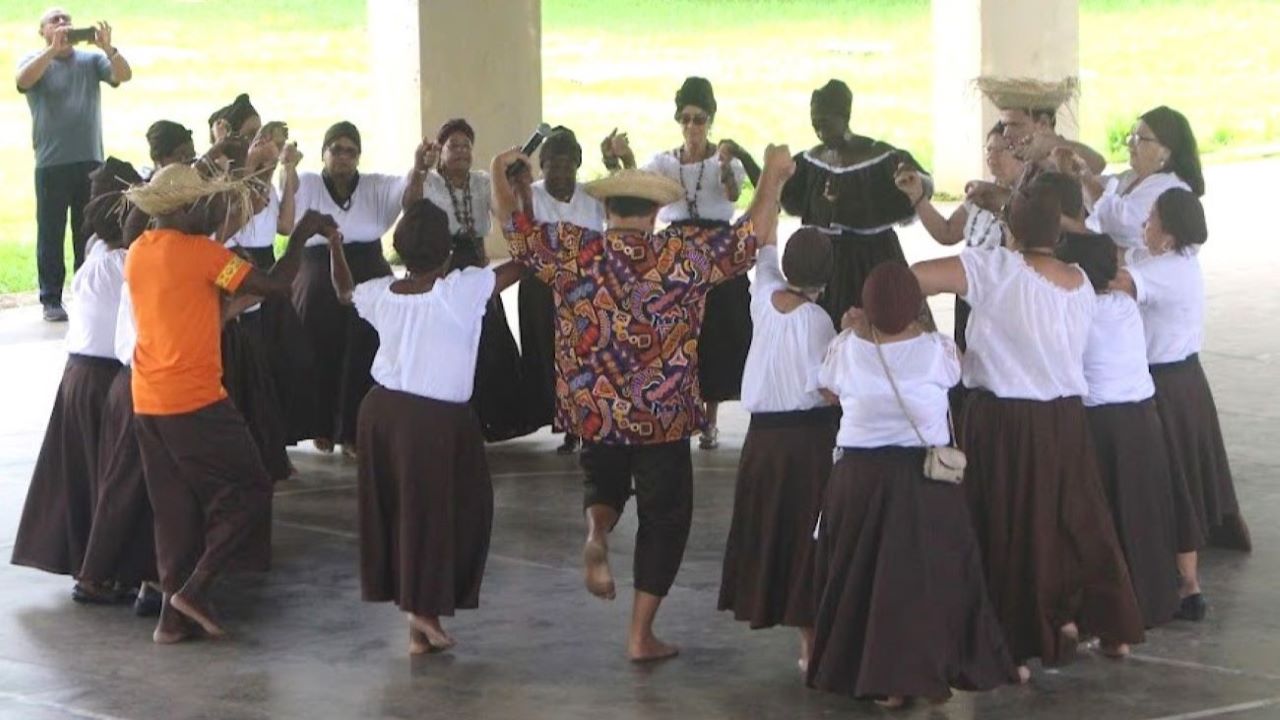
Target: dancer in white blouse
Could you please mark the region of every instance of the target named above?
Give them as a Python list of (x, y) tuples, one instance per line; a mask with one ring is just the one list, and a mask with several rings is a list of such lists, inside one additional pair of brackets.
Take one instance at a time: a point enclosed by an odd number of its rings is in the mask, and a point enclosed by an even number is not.
[[(368, 372), (377, 348), (377, 337), (370, 326), (351, 310), (340, 305), (332, 289), (330, 256), (327, 239), (318, 235), (307, 241), (298, 277), (294, 284), (293, 301), (315, 352), (316, 373), (315, 392), (316, 414), (310, 434), (318, 450), (332, 452), (336, 440), (344, 445), (344, 452), (354, 453), (356, 416), (360, 401), (373, 383)], [(345, 257), (357, 282), (392, 274), (380, 241), (399, 216), (407, 182), (405, 177), (360, 172), (361, 134), (354, 124), (343, 121), (327, 129), (322, 146), (323, 170), (319, 173), (301, 173), (296, 198), (296, 213), (299, 218), (311, 209), (333, 217), (343, 232)]]
[(376, 384), (361, 403), (359, 422), (359, 496), (362, 594), (365, 601), (394, 602), (409, 618), (410, 654), (445, 651), (456, 643), (440, 624), (440, 617), (477, 607), (492, 525), (493, 496), (481, 432), (470, 403), (483, 318), (490, 299), (518, 280), (524, 269), (510, 262), (494, 269), (471, 266), (449, 272), (452, 238), (446, 213), (429, 201), (423, 199), (409, 206), (394, 233), (394, 247), (409, 271), (404, 278), (380, 277), (355, 285), (338, 240), (330, 243), (335, 293), (374, 327), (381, 341), (372, 368)]
[(1119, 657), (1143, 637), (1143, 624), (1098, 475), (1082, 399), (1088, 392), (1083, 370), (1083, 355), (1097, 300), (1083, 272), (1054, 258), (1051, 249), (1060, 238), (1061, 207), (1056, 187), (1034, 183), (1015, 192), (1009, 211), (1007, 247), (919, 263), (913, 267), (925, 293), (956, 292), (973, 307), (963, 371), (964, 385), (973, 389), (966, 402), (961, 446), (969, 457), (964, 482), (974, 523), (983, 548), (988, 584), (1015, 661), (1022, 665), (1036, 656), (1049, 666), (1070, 662), (1082, 635), (1100, 636), (1106, 653)]
[(1154, 401), (1155, 388), (1148, 368), (1142, 319), (1137, 303), (1128, 294), (1108, 289), (1117, 272), (1117, 247), (1107, 235), (1067, 235), (1054, 252), (1059, 259), (1082, 267), (1098, 294), (1097, 312), (1090, 328), (1084, 356), (1084, 375), (1089, 388), (1084, 401), (1099, 464), (1099, 470), (1145, 625), (1148, 629), (1171, 621), (1179, 609), (1174, 487), (1162, 424)]
[(775, 234), (764, 236), (757, 257), (757, 279), (752, 287), (751, 308), (754, 331), (743, 377), (742, 402), (752, 416), (739, 463), (732, 518), (725, 552), (718, 608), (732, 611), (735, 618), (756, 629), (782, 625), (799, 629), (801, 636), (800, 666), (807, 667), (813, 638), (813, 544), (810, 538), (829, 476), (839, 412), (817, 389), (817, 372), (834, 332), (827, 314), (816, 302), (831, 274), (832, 254), (831, 239), (814, 228), (802, 228), (789, 238), (780, 266)]
[(1127, 138), (1130, 169), (1116, 176), (1099, 176), (1085, 171), (1081, 178), (1091, 212), (1086, 225), (1093, 232), (1109, 234), (1123, 249), (1144, 248), (1143, 227), (1157, 199), (1166, 191), (1174, 188), (1191, 191), (1197, 197), (1204, 195), (1205, 186), (1195, 136), (1185, 116), (1165, 106), (1160, 106), (1142, 115)]
[[(125, 250), (118, 221), (111, 210), (122, 199), (119, 191), (96, 196), (85, 208), (86, 228), (95, 234), (88, 240), (85, 261), (75, 273), (70, 286), (69, 321), (65, 342), (68, 358), (35, 466), (14, 543), (11, 563), (79, 578), (91, 530), (96, 496), (101, 425), (106, 398), (120, 366), (114, 352), (116, 321), (124, 279)], [(71, 595), (78, 603), (114, 603), (120, 599), (109, 582), (95, 583), (96, 577), (76, 582)]]
[(1127, 251), (1126, 266), (1117, 274), (1116, 287), (1134, 297), (1141, 309), (1146, 341), (1146, 355), (1154, 381), (1157, 406), (1162, 420), (1175, 479), (1178, 525), (1178, 563), (1182, 578), (1180, 618), (1202, 620), (1207, 606), (1197, 579), (1197, 551), (1207, 543), (1244, 552), (1251, 551), (1251, 538), (1238, 503), (1213, 396), (1198, 357), (1203, 343), (1205, 288), (1197, 253), (1209, 235), (1202, 205), (1191, 191), (1171, 188), (1156, 200), (1144, 228), (1145, 248)]
[[(678, 181), (683, 189), (682, 198), (660, 209), (657, 220), (673, 225), (692, 225), (702, 227), (727, 226), (733, 218), (746, 174), (744, 164), (735, 157), (736, 144), (730, 143), (713, 144), (708, 138), (716, 116), (717, 104), (711, 83), (703, 77), (688, 77), (676, 93), (674, 117), (681, 127), (683, 142), (680, 147), (658, 153), (642, 168)], [(699, 340), (699, 388), (706, 405), (706, 426), (699, 436), (699, 446), (707, 451), (718, 447), (718, 407), (721, 402), (739, 399), (742, 391), (743, 373), (752, 337), (752, 321), (748, 277), (743, 275), (718, 286), (708, 295), (702, 334)], [(615, 130), (612, 144), (607, 144), (614, 156), (605, 156), (606, 166), (615, 166), (619, 158), (628, 168), (635, 165), (625, 134), (617, 135)]]
[(983, 580), (981, 555), (961, 486), (924, 477), (926, 447), (949, 445), (948, 391), (959, 379), (961, 361), (951, 339), (923, 329), (917, 319), (924, 300), (918, 282), (904, 263), (888, 261), (877, 266), (864, 281), (861, 310), (851, 309), (845, 316), (846, 329), (829, 347), (817, 384), (837, 396), (843, 408), (838, 439), (840, 453), (827, 486), (817, 533), (815, 639), (807, 680), (811, 687), (859, 698), (875, 698), (888, 707), (899, 707), (911, 696), (945, 701), (953, 689), (986, 690), (1020, 680), (1009, 654)]

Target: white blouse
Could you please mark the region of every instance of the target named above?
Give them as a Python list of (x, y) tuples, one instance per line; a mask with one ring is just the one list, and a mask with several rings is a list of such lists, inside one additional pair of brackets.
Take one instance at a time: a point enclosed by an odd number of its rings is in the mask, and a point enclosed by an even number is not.
[(846, 330), (831, 343), (819, 373), (819, 385), (839, 395), (843, 412), (837, 439), (839, 447), (862, 448), (893, 446), (921, 447), (920, 438), (912, 428), (913, 421), (929, 446), (946, 445), (950, 439), (947, 413), (949, 407), (948, 392), (960, 379), (960, 362), (957, 349), (952, 339), (937, 333), (926, 333), (912, 339), (885, 344), (881, 348), (910, 418), (905, 414), (894, 393), (874, 344)]
[(1108, 234), (1122, 248), (1143, 248), (1143, 227), (1160, 195), (1171, 188), (1190, 189), (1184, 181), (1172, 172), (1155, 173), (1142, 180), (1128, 194), (1122, 194), (1135, 183), (1132, 170), (1108, 178), (1104, 193), (1094, 204), (1085, 225), (1091, 232)]
[(137, 333), (134, 320), (132, 302), (128, 290), (128, 286), (126, 282), (122, 287), (121, 298), (118, 311), (114, 341), (114, 355), (124, 366), (131, 367), (137, 340)]
[(966, 200), (962, 207), (966, 210), (966, 220), (963, 232), (966, 247), (970, 248), (989, 249), (1004, 246), (1004, 234), (1003, 225), (997, 215)]
[[(675, 149), (656, 154), (643, 169), (663, 175), (679, 182), (684, 190), (684, 198), (660, 209), (658, 216), (659, 222), (670, 223), (693, 219), (689, 201), (692, 197), (696, 202), (698, 219), (729, 222), (737, 211), (734, 202), (729, 200), (724, 185), (721, 181), (721, 164), (717, 156), (693, 164), (682, 164)], [(741, 189), (746, 177), (745, 168), (737, 158), (730, 161), (735, 184)]]
[(277, 230), (280, 213), (280, 198), (276, 188), (270, 186), (267, 206), (251, 218), (249, 222), (227, 241), (226, 246), (238, 246), (246, 248), (254, 248), (273, 247), (277, 236)]
[(69, 318), (65, 344), (67, 353), (114, 359), (114, 342), (117, 315), (124, 281), (125, 248), (109, 249), (104, 242), (94, 239), (82, 266), (73, 276), (68, 304)]
[[(467, 191), (459, 189), (451, 189), (444, 177), (434, 169), (427, 173), (423, 188), (423, 197), (445, 211), (449, 218), (450, 232), (455, 235), (464, 228), (459, 219), (459, 215), (465, 210)], [(488, 172), (472, 170), (469, 177), (469, 187), (472, 215), (475, 233), (480, 237), (487, 236), (491, 227), (491, 182)]]
[(780, 269), (778, 247), (770, 245), (759, 249), (756, 261), (756, 279), (752, 286), (750, 311), (754, 326), (752, 339), (743, 374), (741, 397), (744, 409), (752, 413), (795, 411), (823, 406), (827, 403), (816, 389), (816, 381), (827, 347), (836, 335), (828, 314), (815, 303), (807, 302), (787, 313), (778, 310), (771, 301), (775, 292), (786, 288), (786, 281)]
[(1064, 397), (1084, 396), (1088, 389), (1083, 370), (1083, 356), (1097, 301), (1093, 288), (1081, 272), (1082, 284), (1074, 290), (1061, 289), (1029, 267), (1022, 254), (1002, 247), (986, 251), (964, 251), (960, 255), (967, 281), (967, 292), (962, 298), (973, 308), (966, 334), (968, 346), (964, 358), (964, 384), (969, 388), (983, 388), (1002, 398), (1046, 401)]
[(372, 378), (383, 387), (445, 402), (462, 403), (471, 400), (482, 319), (496, 283), (496, 275), (492, 269), (469, 267), (451, 273), (438, 280), (428, 293), (407, 295), (393, 293), (390, 288), (396, 278), (390, 276), (377, 278), (357, 285), (353, 295), (353, 303), (358, 314), (376, 329), (380, 343), (371, 370)]
[(573, 195), (568, 203), (564, 203), (555, 198), (546, 189), (544, 180), (540, 180), (532, 184), (532, 196), (534, 216), (541, 223), (568, 223), (600, 232), (605, 230), (606, 212), (602, 202), (588, 195), (583, 184), (577, 182)]
[(1143, 323), (1137, 303), (1127, 294), (1116, 291), (1098, 295), (1097, 311), (1090, 329), (1084, 356), (1084, 371), (1089, 390), (1083, 404), (1090, 406), (1139, 402), (1154, 396), (1154, 386), (1148, 367)]
[(1205, 287), (1197, 254), (1193, 248), (1185, 253), (1174, 252), (1152, 255), (1143, 248), (1126, 252), (1127, 269), (1133, 280), (1145, 330), (1147, 360), (1151, 365), (1181, 361), (1202, 350), (1203, 338)]
[[(391, 175), (361, 173), (348, 210), (343, 210), (333, 200), (325, 186), (321, 175), (314, 173), (301, 173), (299, 179), (299, 185), (295, 199), (296, 218), (301, 218), (309, 209), (331, 215), (337, 223), (346, 243), (371, 242), (379, 241), (392, 227), (400, 214), (402, 197), (406, 183), (405, 178)], [(307, 246), (325, 245), (327, 241), (322, 235), (316, 235), (306, 241)]]

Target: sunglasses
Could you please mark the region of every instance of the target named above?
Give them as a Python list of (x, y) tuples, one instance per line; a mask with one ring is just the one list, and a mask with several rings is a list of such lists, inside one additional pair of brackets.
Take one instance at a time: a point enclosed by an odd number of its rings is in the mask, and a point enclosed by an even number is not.
[(55, 14), (46, 18), (44, 22), (45, 25), (54, 24), (70, 23), (71, 17), (66, 14)]
[(679, 116), (678, 120), (681, 125), (689, 125), (702, 126), (707, 124), (709, 120), (709, 116), (705, 114), (683, 114)]

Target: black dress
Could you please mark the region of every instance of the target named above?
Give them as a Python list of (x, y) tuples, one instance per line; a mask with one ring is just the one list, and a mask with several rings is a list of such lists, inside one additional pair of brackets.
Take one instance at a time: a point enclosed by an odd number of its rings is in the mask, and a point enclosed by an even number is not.
[[(536, 391), (536, 383), (525, 383), (519, 347), (511, 331), (501, 296), (495, 295), (488, 303), (483, 321), (477, 356), (472, 404), (479, 418), (483, 437), (490, 442), (507, 440), (534, 432), (540, 425), (528, 418), (526, 395)], [(480, 241), (470, 234), (460, 232), (454, 237), (453, 252), (449, 265), (449, 271), (470, 266), (481, 266), (479, 252)]]
[(861, 307), (862, 286), (871, 269), (887, 260), (906, 261), (893, 227), (915, 218), (911, 202), (895, 185), (893, 176), (900, 163), (920, 169), (910, 154), (883, 142), (855, 135), (851, 142), (857, 162), (844, 167), (836, 167), (816, 158), (812, 150), (795, 155), (796, 171), (784, 186), (781, 197), (783, 208), (790, 214), (799, 216), (804, 224), (825, 230), (832, 235), (834, 256), (832, 277), (820, 302), (838, 329), (842, 314), (851, 306)]

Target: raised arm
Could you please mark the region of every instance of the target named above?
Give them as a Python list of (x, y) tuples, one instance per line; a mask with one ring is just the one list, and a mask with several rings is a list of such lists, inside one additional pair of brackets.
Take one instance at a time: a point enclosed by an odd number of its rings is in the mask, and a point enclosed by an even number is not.
[(24, 93), (28, 91), (38, 83), (57, 56), (68, 49), (70, 45), (66, 37), (71, 28), (69, 26), (55, 29), (52, 42), (40, 53), (19, 67), (16, 77), (16, 83), (18, 91)]
[(288, 235), (292, 232), (296, 218), (296, 196), (300, 182), (297, 167), (303, 156), (297, 148), (296, 142), (288, 142), (281, 153), (278, 177), (278, 186), (280, 201), (276, 232), (281, 235)]
[(762, 244), (774, 244), (777, 240), (777, 229), (782, 187), (795, 171), (796, 166), (789, 149), (786, 145), (769, 145), (765, 151), (764, 160), (765, 164), (756, 192), (746, 213), (750, 219)]
[(351, 305), (355, 284), (344, 251), (341, 232), (327, 236), (331, 262), (331, 282), (340, 303), (346, 305)]
[(318, 233), (332, 240), (336, 237), (341, 243), (341, 235), (333, 217), (309, 210), (296, 224), (288, 240), (285, 251), (268, 272), (253, 270), (240, 287), (240, 293), (266, 296), (270, 294), (285, 295), (291, 291), (292, 283), (300, 265), (301, 256), (307, 240)]
[(110, 65), (110, 76), (109, 81), (114, 87), (133, 79), (132, 68), (119, 50), (112, 43), (112, 28), (106, 21), (100, 21), (95, 30), (94, 44), (99, 47), (107, 58)]
[(415, 151), (413, 167), (406, 178), (405, 189), (401, 199), (401, 208), (407, 211), (413, 203), (423, 198), (425, 181), (431, 170), (437, 166), (441, 152), (441, 146), (428, 138), (424, 138)]
[(922, 293), (927, 297), (943, 293), (951, 293), (962, 296), (966, 295), (968, 291), (967, 279), (962, 262), (959, 257), (949, 257), (915, 263), (911, 268), (920, 284)]
[(750, 153), (733, 140), (729, 139), (720, 140), (719, 147), (721, 149), (728, 148), (731, 155), (742, 163), (745, 172), (753, 187), (758, 186), (762, 170)]
[(915, 169), (904, 164), (899, 166), (894, 178), (895, 183), (899, 190), (907, 196), (925, 228), (933, 239), (943, 245), (954, 245), (964, 240), (964, 227), (968, 217), (968, 212), (964, 205), (957, 208), (949, 218), (944, 218), (931, 201), (929, 190), (922, 175)]

